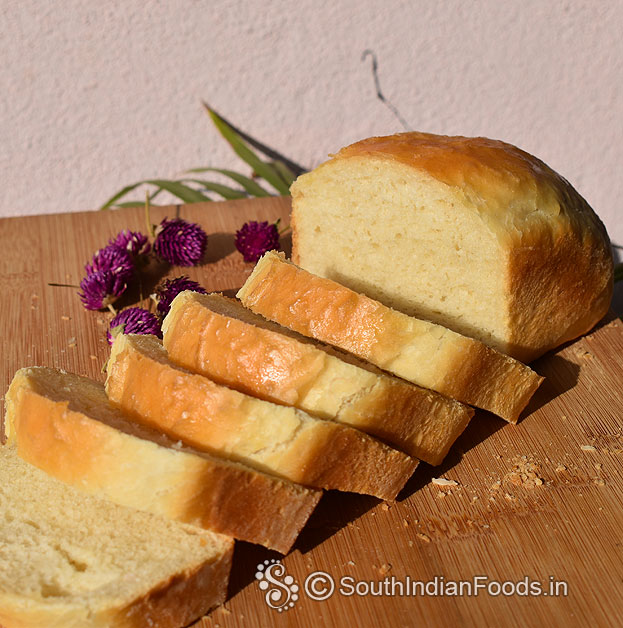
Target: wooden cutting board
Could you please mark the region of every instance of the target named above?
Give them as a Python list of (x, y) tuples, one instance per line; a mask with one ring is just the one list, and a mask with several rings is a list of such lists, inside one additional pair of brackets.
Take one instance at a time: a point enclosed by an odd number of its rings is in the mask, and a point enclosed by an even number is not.
[[(441, 467), (422, 464), (394, 504), (355, 494), (326, 493), (292, 551), (282, 562), (283, 571), (267, 590), (260, 588), (257, 565), (281, 558), (278, 554), (250, 544), (237, 543), (228, 601), (196, 626), (470, 626), (617, 625), (623, 613), (623, 324), (610, 315), (593, 333), (537, 361), (533, 367), (547, 378), (516, 427), (484, 412), (478, 412)], [(0, 219), (0, 313), (3, 347), (0, 381), (4, 393), (16, 368), (34, 364), (56, 366), (104, 381), (101, 369), (109, 353), (105, 335), (111, 313), (84, 311), (74, 288), (50, 287), (49, 283), (78, 284), (91, 255), (121, 229), (145, 230), (143, 209)], [(161, 277), (187, 274), (209, 290), (236, 291), (252, 269), (234, 248), (234, 233), (246, 220), (288, 220), (290, 199), (270, 198), (151, 209), (154, 223), (176, 214), (201, 224), (210, 235), (205, 264), (195, 269), (151, 267), (141, 289), (146, 296)], [(265, 598), (274, 588), (281, 596), (272, 606), (290, 599), (282, 611), (270, 607)], [(334, 580), (334, 593), (326, 600), (314, 600), (307, 594), (322, 598), (329, 591), (327, 577)], [(541, 584), (543, 596), (523, 594)], [(120, 306), (137, 301), (137, 291)], [(454, 482), (442, 487), (434, 477)]]

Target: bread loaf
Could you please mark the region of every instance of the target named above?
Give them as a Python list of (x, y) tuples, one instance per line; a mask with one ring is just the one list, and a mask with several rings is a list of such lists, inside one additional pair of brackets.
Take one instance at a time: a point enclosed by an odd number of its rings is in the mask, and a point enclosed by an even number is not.
[(415, 132), (367, 139), (345, 148), (312, 172), (300, 176), (292, 186), (293, 261), (310, 272), (330, 278), (406, 314), (436, 322), (475, 339), (526, 363), (591, 329), (607, 313), (613, 288), (613, 263), (607, 232), (593, 210), (571, 185), (540, 160), (509, 144), (483, 138), (448, 137)]
[(173, 439), (179, 439), (185, 444), (215, 455), (227, 457), (258, 469), (307, 486), (371, 494), (384, 499), (393, 499), (414, 471), (417, 461), (358, 430), (334, 422), (313, 417), (296, 408), (276, 404), (250, 396), (214, 382), (204, 376), (191, 373), (171, 362), (160, 341), (154, 336), (120, 334), (115, 338), (107, 368), (106, 391), (111, 401), (117, 405), (134, 421), (163, 432)]
[(514, 423), (543, 379), (521, 363), (490, 348), (478, 341), (465, 337), (436, 324), (410, 317), (326, 278), (318, 277), (288, 262), (282, 254), (268, 252), (258, 262), (252, 273), (238, 293), (243, 304), (263, 316), (303, 334), (334, 345), (420, 386), (426, 387), (465, 403), (488, 410)]
[(0, 623), (6, 628), (145, 628), (155, 626), (163, 628), (182, 628), (225, 600), (233, 550), (233, 541), (226, 537), (96, 498), (64, 484), (22, 460), (13, 447), (0, 445)]
[(238, 301), (216, 294), (205, 295), (187, 291), (179, 294), (172, 302), (169, 313), (163, 322), (163, 341), (170, 358), (182, 366), (240, 391), (271, 401), (296, 407), (317, 416), (347, 424), (380, 438), (411, 455), (433, 465), (440, 463), (453, 443), (467, 425), (473, 413), (472, 409), (446, 397), (390, 376), (351, 357), (275, 324), (243, 307)]
[(288, 551), (319, 499), (320, 493), (254, 470), (240, 464), (189, 450), (158, 433), (130, 422), (107, 400), (103, 385), (86, 378), (45, 367), (22, 368), (15, 374), (6, 396), (5, 429), (9, 444), (15, 445), (20, 456), (55, 477), (88, 493), (107, 498), (114, 502), (208, 529), (240, 539), (261, 544), (284, 553)]

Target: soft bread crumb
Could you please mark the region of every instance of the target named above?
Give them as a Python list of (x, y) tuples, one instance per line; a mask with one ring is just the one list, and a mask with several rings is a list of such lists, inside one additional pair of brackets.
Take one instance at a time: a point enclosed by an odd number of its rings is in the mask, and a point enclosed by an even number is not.
[(445, 486), (443, 487), (452, 486), (458, 486), (458, 482), (454, 480), (451, 480), (443, 478), (432, 478), (432, 483), (438, 486)]
[[(231, 555), (233, 544), (228, 538), (99, 499), (66, 485), (19, 458), (14, 447), (0, 446), (0, 528), (1, 532), (0, 593), (21, 598), (29, 605), (40, 606), (43, 613), (50, 612), (49, 601), (66, 605), (77, 618), (85, 615), (81, 625), (92, 625), (85, 619), (88, 614), (130, 603), (155, 587), (186, 571), (190, 574), (204, 562), (214, 562)], [(225, 591), (223, 582), (215, 583), (215, 589)]]

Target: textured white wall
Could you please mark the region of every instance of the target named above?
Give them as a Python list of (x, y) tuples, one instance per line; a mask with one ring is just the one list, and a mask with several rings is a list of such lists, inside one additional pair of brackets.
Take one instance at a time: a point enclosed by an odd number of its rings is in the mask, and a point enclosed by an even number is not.
[(240, 168), (240, 163), (210, 124), (199, 103), (204, 98), (236, 124), (306, 166), (314, 166), (339, 147), (366, 136), (403, 130), (399, 122), (375, 96), (370, 60), (362, 61), (362, 52), (369, 47), (379, 55), (379, 75), (385, 95), (414, 129), (441, 133), (490, 136), (514, 143), (544, 159), (574, 184), (606, 222), (613, 241), (623, 244), (623, 221), (620, 217), (623, 179), (619, 168), (623, 160), (622, 36), (623, 2), (584, 0), (484, 0), (469, 2), (462, 0), (362, 0), (343, 2), (320, 0), (249, 2), (238, 0), (167, 2), (139, 0), (85, 1), (1, 0), (0, 83), (0, 216), (93, 209), (125, 184), (147, 177), (170, 177), (189, 167), (204, 165)]

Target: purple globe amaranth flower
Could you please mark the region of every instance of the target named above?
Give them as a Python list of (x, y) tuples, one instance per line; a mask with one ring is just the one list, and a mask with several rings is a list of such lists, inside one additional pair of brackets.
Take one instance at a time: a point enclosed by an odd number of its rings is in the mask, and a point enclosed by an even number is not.
[(94, 255), (91, 264), (86, 264), (85, 269), (88, 275), (102, 271), (110, 271), (126, 282), (133, 276), (134, 270), (134, 265), (130, 252), (118, 246), (111, 244), (102, 249), (98, 250)]
[(146, 255), (151, 250), (151, 246), (146, 235), (139, 232), (134, 232), (130, 230), (123, 230), (114, 238), (109, 241), (109, 245), (117, 246), (129, 252), (133, 256)]
[(143, 308), (137, 307), (131, 307), (120, 312), (111, 320), (107, 337), (109, 344), (113, 344), (115, 338), (119, 333), (130, 334), (153, 334), (160, 338), (162, 337), (161, 327), (156, 315)]
[(244, 261), (249, 262), (257, 262), (260, 257), (269, 250), (279, 249), (280, 245), (279, 234), (278, 228), (276, 223), (250, 221), (244, 224), (241, 229), (236, 232), (235, 246), (243, 255)]
[(105, 308), (112, 304), (127, 289), (127, 284), (124, 277), (110, 270), (96, 270), (89, 273), (82, 280), (80, 284), (81, 293), (78, 293), (85, 308), (91, 310), (97, 310)]
[(167, 279), (158, 286), (153, 297), (157, 304), (157, 313), (163, 318), (168, 314), (172, 300), (180, 293), (187, 290), (204, 294), (206, 294), (206, 290), (198, 283), (185, 276), (181, 276), (174, 279)]
[(156, 229), (155, 233), (154, 250), (158, 256), (171, 264), (181, 266), (195, 266), (201, 261), (207, 244), (207, 234), (199, 225), (180, 219), (169, 220), (165, 218)]

